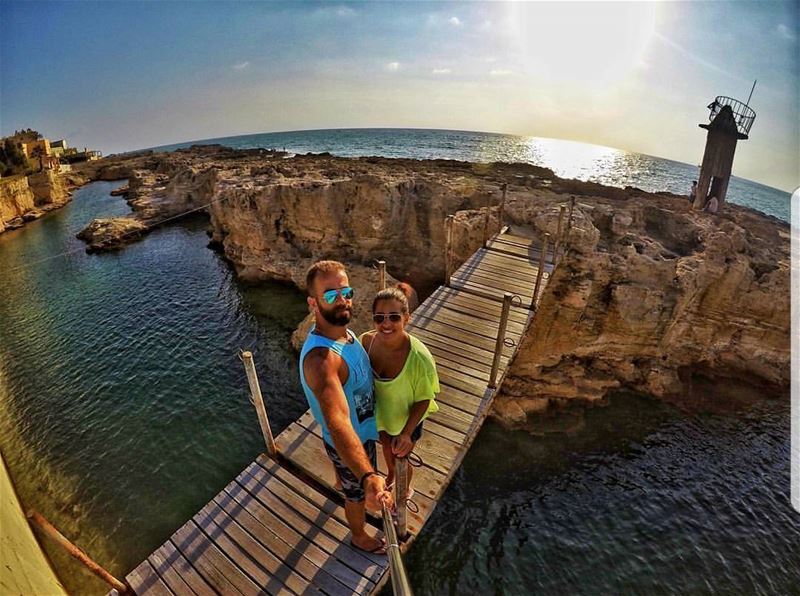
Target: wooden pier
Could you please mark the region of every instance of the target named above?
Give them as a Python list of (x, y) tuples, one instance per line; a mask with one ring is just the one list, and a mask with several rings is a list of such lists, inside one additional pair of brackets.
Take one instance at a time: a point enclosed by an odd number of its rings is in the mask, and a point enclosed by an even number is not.
[[(335, 489), (333, 470), (324, 450), (319, 426), (308, 411), (275, 438), (278, 453), (274, 459), (263, 454), (125, 578), (135, 593), (168, 596), (174, 594), (370, 594), (380, 590), (389, 577), (388, 556), (366, 553), (351, 546), (343, 507)], [(442, 391), (437, 397), (440, 410), (425, 421), (425, 431), (415, 450), (424, 463), (414, 472), (414, 502), (419, 510), (407, 514), (408, 535), (401, 547), (405, 551), (423, 528), (480, 429), (510, 361), (534, 314), (536, 305), (557, 262), (559, 237), (554, 246), (502, 232), (489, 240), (451, 275), (450, 279), (413, 312), (408, 330), (423, 341), (435, 357)], [(380, 523), (370, 517), (371, 530), (377, 533)], [(379, 448), (379, 470), (387, 471)], [(500, 329), (502, 318), (507, 320), (504, 331)]]

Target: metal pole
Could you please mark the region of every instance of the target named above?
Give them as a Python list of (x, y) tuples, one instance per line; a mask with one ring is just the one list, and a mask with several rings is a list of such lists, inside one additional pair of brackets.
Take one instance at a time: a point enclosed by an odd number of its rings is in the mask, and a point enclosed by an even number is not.
[(560, 207), (557, 232), (554, 251), (554, 260), (558, 260), (558, 253), (560, 249), (562, 238), (562, 224), (566, 208), (566, 206), (562, 204)]
[(570, 199), (570, 203), (566, 234), (565, 235), (564, 244), (569, 245), (570, 236), (573, 222), (573, 213), (575, 202), (575, 198), (573, 195)]
[(531, 309), (538, 309), (538, 296), (541, 283), (543, 277), (547, 250), (550, 237), (550, 233), (546, 233), (542, 244), (538, 270), (536, 280), (534, 291), (531, 303)]
[(445, 257), (446, 265), (445, 285), (449, 287), (452, 268), (452, 254), (453, 232), (454, 215), (448, 215), (445, 222), (446, 230), (446, 253)]
[(383, 260), (378, 260), (379, 281), (378, 286), (380, 291), (386, 288), (386, 262)]
[(489, 221), (491, 206), (491, 200), (489, 199), (485, 208), (484, 222), (483, 231), (483, 246), (485, 249), (488, 243), (489, 229)]
[(26, 517), (48, 536), (66, 550), (69, 555), (76, 559), (89, 569), (92, 573), (107, 583), (113, 588), (122, 594), (129, 593), (129, 587), (116, 578), (104, 569), (84, 552), (65, 537), (47, 520), (37, 512), (33, 510), (29, 510), (26, 514)]
[(392, 584), (393, 592), (395, 596), (413, 596), (413, 592), (410, 585), (400, 551), (400, 548), (390, 512), (387, 506), (383, 503), (382, 508), (382, 515), (384, 527), (384, 532), (387, 543), (387, 554), (389, 559), (390, 573)]
[(406, 457), (398, 457), (395, 461), (395, 501), (397, 509), (397, 528), (398, 534), (401, 539), (405, 539), (407, 535), (407, 508), (406, 506), (409, 482), (408, 473), (408, 461)]
[(488, 386), (493, 389), (496, 388), (496, 382), (500, 364), (501, 357), (505, 339), (506, 328), (513, 295), (508, 292), (504, 292), (503, 303), (497, 338), (491, 372)]
[(755, 79), (751, 91), (746, 104), (749, 108), (749, 103), (752, 97), (754, 89), (756, 85), (757, 81), (757, 79)]
[(272, 433), (260, 388), (251, 352), (247, 351), (242, 353), (242, 360), (244, 364), (254, 405), (256, 409), (263, 437), (267, 447), (268, 454), (274, 458), (277, 454), (277, 450)]
[(499, 212), (498, 217), (498, 223), (499, 225), (498, 230), (502, 229), (503, 225), (504, 210), (506, 199), (507, 187), (507, 183), (503, 183), (502, 187), (502, 196), (500, 204)]

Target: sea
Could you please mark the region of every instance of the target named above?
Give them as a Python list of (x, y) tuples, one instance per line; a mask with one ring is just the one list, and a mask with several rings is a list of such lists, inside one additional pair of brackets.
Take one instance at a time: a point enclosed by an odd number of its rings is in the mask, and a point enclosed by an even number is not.
[[(289, 336), (306, 311), (304, 297), (296, 289), (279, 284), (243, 285), (226, 261), (208, 247), (207, 222), (201, 215), (159, 230), (118, 252), (89, 256), (74, 235), (93, 218), (127, 214), (128, 204), (109, 192), (121, 183), (95, 182), (76, 191), (72, 203), (0, 238), (0, 445), (23, 503), (51, 520), (63, 533), (119, 578), (132, 569), (265, 449), (238, 353), (252, 350), (274, 430), (279, 432), (306, 410)], [(556, 424), (551, 432), (508, 431), (487, 421), (418, 541), (404, 559), (416, 594), (800, 594), (800, 517), (789, 504), (790, 407), (787, 396), (765, 394), (757, 404), (716, 412), (683, 412), (643, 395), (611, 394), (608, 407), (587, 410), (578, 423)], [(208, 143), (354, 155), (525, 161), (552, 168), (558, 175), (618, 185), (686, 193), (696, 167), (614, 149), (554, 140), (447, 131), (333, 130), (244, 136), (202, 141)], [(789, 194), (738, 178), (731, 183), (731, 200), (788, 220)], [(108, 588), (47, 542), (56, 570), (73, 594), (104, 594)]]

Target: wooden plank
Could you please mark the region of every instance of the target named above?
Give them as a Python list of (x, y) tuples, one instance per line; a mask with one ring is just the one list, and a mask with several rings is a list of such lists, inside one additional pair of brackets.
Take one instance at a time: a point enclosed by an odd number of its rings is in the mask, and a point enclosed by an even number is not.
[(208, 538), (192, 519), (174, 533), (171, 539), (173, 543), (210, 586), (219, 592), (225, 593), (258, 594), (262, 593), (257, 586), (222, 553)]
[(518, 244), (522, 246), (529, 246), (534, 245), (537, 241), (534, 239), (512, 234), (506, 232), (497, 236), (496, 239), (506, 242)]
[(277, 532), (263, 524), (247, 510), (244, 505), (223, 491), (215, 497), (213, 503), (235, 518), (238, 524), (257, 540), (261, 546), (271, 552), (288, 567), (329, 594), (338, 594), (344, 589), (347, 593), (351, 593), (351, 589), (314, 563), (300, 550), (296, 550), (289, 544), (280, 538)]
[(431, 418), (429, 416), (425, 421), (424, 432), (429, 432), (447, 439), (455, 443), (460, 446), (464, 444), (465, 434), (451, 429), (440, 424)]
[(456, 388), (466, 393), (474, 395), (480, 399), (484, 394), (487, 388), (487, 383), (449, 368), (446, 363), (437, 363), (437, 369), (440, 385), (448, 385)]
[(260, 466), (253, 464), (236, 480), (269, 511), (299, 535), (331, 555), (334, 560), (339, 562), (340, 567), (335, 567), (332, 563), (323, 568), (332, 572), (336, 569), (335, 577), (357, 592), (369, 586), (367, 580), (373, 583), (377, 580), (388, 563), (386, 556), (381, 564), (349, 544), (350, 535), (349, 530), (345, 530), (340, 538), (336, 538), (329, 533), (336, 530), (338, 523), (325, 513), (317, 509), (316, 520), (309, 520), (295, 509), (294, 505), (305, 501), (298, 497), (289, 504), (280, 498), (266, 486), (268, 482), (266, 474)]
[[(477, 322), (479, 321), (483, 324), (498, 327), (501, 317), (500, 313), (491, 313), (477, 306), (459, 303), (452, 300), (443, 299), (439, 299), (434, 301), (426, 302), (425, 307), (420, 307), (422, 313), (435, 313), (442, 310), (453, 311), (472, 318)], [(526, 322), (513, 319), (509, 316), (507, 323), (507, 329), (522, 333), (524, 329)], [(436, 318), (434, 315), (427, 318)]]
[(505, 258), (499, 254), (486, 251), (477, 253), (461, 265), (455, 273), (462, 273), (474, 271), (483, 271), (487, 274), (492, 274), (506, 276), (514, 276), (521, 280), (527, 280), (535, 277), (538, 272), (538, 263), (532, 263), (522, 259)]
[[(489, 286), (484, 284), (461, 279), (451, 279), (451, 287), (474, 293), (478, 295), (493, 299), (501, 302), (503, 298), (503, 293), (508, 290), (494, 286)], [(528, 304), (532, 298), (533, 288), (531, 291), (521, 297), (523, 304)]]
[(174, 546), (171, 542), (167, 541), (149, 556), (148, 560), (162, 579), (174, 593), (179, 594), (193, 593), (199, 596), (214, 596), (215, 593)]
[[(450, 305), (467, 306), (485, 312), (493, 318), (499, 319), (502, 311), (502, 303), (444, 286), (440, 286), (426, 301), (434, 299), (444, 301)], [(527, 323), (530, 313), (525, 307), (512, 306), (509, 312), (509, 318), (524, 325)]]
[[(323, 532), (311, 534), (312, 540), (302, 532), (293, 527), (295, 519), (286, 520), (266, 506), (262, 500), (245, 486), (237, 482), (234, 486), (226, 487), (225, 492), (246, 508), (251, 515), (293, 549), (307, 558), (318, 567), (348, 586), (363, 584), (364, 580), (377, 581), (383, 570), (371, 562), (361, 565), (362, 571), (358, 571), (340, 561), (331, 551), (342, 545), (330, 539), (325, 540)], [(259, 485), (249, 478), (244, 480), (256, 490)]]
[[(415, 331), (414, 335), (424, 343), (436, 360), (443, 358), (453, 361), (461, 361), (465, 365), (473, 369), (480, 371), (486, 371), (490, 369), (490, 363), (492, 359), (492, 354), (485, 350), (479, 355), (460, 349), (457, 345), (446, 343), (441, 337), (434, 334), (428, 334), (424, 335)], [(501, 360), (501, 364), (508, 362), (508, 358), (504, 357)]]
[(473, 418), (474, 417), (458, 409), (451, 406), (443, 401), (438, 402), (439, 408), (438, 412), (430, 416), (431, 419), (436, 421), (442, 425), (466, 434), (470, 430)]
[(296, 593), (320, 594), (320, 592), (306, 581), (295, 574), (270, 552), (264, 548), (246, 532), (222, 509), (212, 501), (205, 506), (193, 519), (214, 544), (219, 549), (262, 590), (269, 594), (284, 596)]
[(443, 365), (450, 369), (469, 376), (476, 382), (479, 382), (485, 385), (488, 381), (489, 377), (489, 372), (485, 366), (481, 364), (473, 362), (465, 358), (459, 357), (438, 348), (437, 346), (432, 345), (428, 347), (437, 365)]
[[(487, 247), (490, 252), (496, 252), (500, 254), (505, 254), (520, 257), (532, 262), (538, 263), (541, 252), (539, 248), (526, 248), (500, 241), (491, 241)], [(552, 250), (548, 249), (545, 265), (545, 270), (550, 271), (554, 268)]]
[[(330, 514), (312, 504), (279, 480), (271, 478), (262, 467), (254, 465), (249, 468), (251, 476), (265, 489), (288, 506), (293, 511), (302, 516), (312, 524), (327, 533), (335, 540), (345, 545), (349, 543), (350, 533), (348, 526), (338, 520)], [(365, 559), (382, 567), (386, 566), (387, 560), (385, 556), (381, 556), (354, 549), (353, 551), (361, 559)], [(258, 494), (264, 495), (263, 491)]]
[(173, 593), (159, 576), (156, 571), (146, 559), (126, 576), (126, 580), (136, 594), (145, 594), (148, 596), (172, 596)]
[(525, 277), (521, 277), (519, 273), (497, 273), (479, 268), (455, 272), (450, 279), (471, 280), (489, 286), (493, 286), (513, 294), (526, 295), (531, 295), (535, 285), (536, 274), (529, 278)]
[[(447, 349), (458, 354), (462, 354), (464, 358), (480, 363), (483, 362), (491, 362), (493, 357), (493, 352), (489, 350), (463, 343), (456, 343), (445, 336), (429, 328), (420, 328), (416, 327), (412, 330), (414, 335), (421, 339), (425, 343), (437, 344), (440, 348)], [(501, 365), (510, 362), (509, 356), (504, 353), (501, 357)]]
[[(414, 334), (416, 329), (432, 330), (455, 343), (464, 343), (487, 351), (493, 354), (496, 342), (496, 329), (492, 332), (483, 330), (479, 333), (472, 330), (475, 326), (466, 324), (460, 325), (450, 318), (438, 319), (431, 319), (424, 316), (418, 316), (408, 327), (410, 333)], [(512, 348), (504, 345), (503, 352), (506, 356), (511, 356), (513, 352)]]

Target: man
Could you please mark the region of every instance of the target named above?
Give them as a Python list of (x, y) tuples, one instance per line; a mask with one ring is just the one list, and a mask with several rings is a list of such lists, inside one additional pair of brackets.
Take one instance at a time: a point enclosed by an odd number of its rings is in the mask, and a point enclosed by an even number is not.
[(697, 181), (693, 181), (691, 187), (689, 195), (689, 202), (693, 204), (695, 200), (697, 192)]
[(316, 319), (303, 346), (300, 357), (300, 377), (306, 397), (315, 419), (321, 426), (326, 451), (335, 468), (345, 495), (345, 512), (351, 532), (351, 545), (368, 552), (385, 553), (385, 546), (381, 540), (369, 536), (365, 530), (365, 503), (372, 510), (380, 510), (382, 502), (392, 506), (391, 493), (386, 490), (385, 479), (376, 472), (376, 443), (378, 436), (374, 415), (373, 379), (368, 356), (354, 335), (347, 327), (351, 320), (353, 295), (344, 266), (337, 261), (320, 261), (311, 266), (306, 277), (309, 306)]

